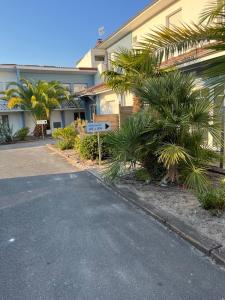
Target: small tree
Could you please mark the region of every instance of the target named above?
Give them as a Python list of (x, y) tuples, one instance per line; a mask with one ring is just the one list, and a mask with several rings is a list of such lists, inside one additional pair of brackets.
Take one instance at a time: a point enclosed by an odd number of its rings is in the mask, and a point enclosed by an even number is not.
[(218, 115), (214, 115), (215, 107), (211, 99), (199, 91), (195, 89), (194, 78), (192, 75), (188, 75), (178, 72), (170, 72), (158, 78), (150, 78), (140, 87), (136, 89), (136, 93), (144, 103), (149, 104), (149, 109), (132, 118), (125, 123), (120, 130), (111, 134), (108, 142), (112, 146), (113, 160), (108, 172), (111, 178), (115, 178), (126, 167), (128, 162), (139, 162), (152, 173), (159, 174), (163, 167), (165, 173), (160, 183), (165, 184), (171, 182), (181, 182), (190, 188), (200, 191), (207, 189), (206, 165), (218, 156), (209, 148), (205, 140), (205, 137), (209, 131), (217, 142), (219, 139), (219, 129)]
[(135, 113), (140, 110), (142, 106), (140, 99), (135, 93), (135, 88), (142, 85), (145, 79), (159, 74), (159, 67), (158, 60), (157, 56), (151, 54), (147, 51), (140, 51), (136, 49), (129, 50), (124, 48), (119, 49), (121, 50), (114, 54), (114, 58), (111, 62), (112, 68), (106, 71), (102, 74), (108, 86), (117, 93), (122, 94), (128, 92), (133, 93), (133, 109)]
[[(44, 119), (50, 120), (50, 111), (55, 108), (60, 107), (60, 105), (65, 99), (69, 99), (69, 92), (57, 81), (47, 82), (41, 80), (37, 82), (30, 81), (25, 79), (21, 79), (19, 83), (15, 82), (11, 82), (8, 86), (7, 90), (2, 92), (3, 96), (1, 98), (8, 101), (8, 107), (11, 109), (15, 107), (19, 107), (25, 110), (30, 111), (33, 117), (35, 124), (37, 120)], [(41, 135), (41, 129), (37, 124), (35, 131), (40, 131)], [(36, 130), (39, 128), (40, 130)]]

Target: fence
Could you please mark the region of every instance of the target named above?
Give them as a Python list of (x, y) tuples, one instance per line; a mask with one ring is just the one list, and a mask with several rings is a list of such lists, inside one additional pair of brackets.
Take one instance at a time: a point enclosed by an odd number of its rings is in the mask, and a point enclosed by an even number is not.
[(119, 111), (121, 112), (118, 114), (113, 114), (97, 115), (93, 115), (93, 121), (96, 122), (107, 122), (111, 123), (112, 130), (118, 129), (125, 120), (131, 116), (133, 112), (132, 111), (133, 107), (131, 106), (120, 106)]

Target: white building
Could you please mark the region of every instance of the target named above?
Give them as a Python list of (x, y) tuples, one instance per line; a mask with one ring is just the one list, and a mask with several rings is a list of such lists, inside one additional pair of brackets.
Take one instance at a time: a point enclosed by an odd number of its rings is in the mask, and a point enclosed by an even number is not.
[[(160, 26), (166, 26), (177, 25), (184, 23), (198, 22), (200, 14), (206, 5), (212, 1), (210, 0), (156, 0), (141, 11), (103, 41), (98, 43), (95, 48), (90, 50), (79, 62), (76, 66), (83, 67), (97, 67), (98, 69), (96, 76), (95, 86), (88, 89), (86, 95), (92, 94), (91, 95), (96, 97), (97, 107), (97, 114), (118, 114), (119, 103), (123, 106), (133, 106), (133, 96), (130, 94), (123, 96), (116, 94), (103, 84), (99, 84), (103, 81), (100, 75), (102, 71), (110, 68), (110, 59), (113, 59), (114, 53), (121, 48), (134, 48), (141, 39), (153, 29)], [(167, 61), (170, 63), (175, 63), (183, 68), (190, 68), (191, 70), (198, 71), (204, 67), (204, 62), (214, 58), (216, 54), (200, 49), (197, 54), (196, 51), (185, 55), (176, 57), (176, 60)], [(96, 59), (99, 52), (101, 54), (102, 58), (100, 62)], [(91, 56), (93, 59), (86, 59)]]
[[(25, 65), (2, 64), (0, 67), (0, 91), (5, 90), (10, 82), (19, 82), (21, 78), (37, 81), (39, 80), (54, 81), (59, 81), (73, 93), (77, 93), (86, 88), (94, 85), (94, 78), (97, 72), (97, 68), (71, 68), (47, 66)], [(84, 119), (90, 120), (92, 115), (91, 111), (93, 102), (89, 99), (79, 102), (79, 109), (77, 105), (77, 98), (72, 101), (68, 101), (63, 103), (60, 108), (57, 108), (51, 111), (49, 129), (52, 130), (59, 127), (64, 127), (72, 123), (76, 118), (80, 117)], [(0, 122), (8, 123), (13, 130), (14, 133), (21, 128), (25, 127), (29, 127), (31, 135), (35, 126), (34, 119), (29, 111), (20, 110), (22, 108), (9, 109), (6, 102), (1, 100), (0, 103)]]

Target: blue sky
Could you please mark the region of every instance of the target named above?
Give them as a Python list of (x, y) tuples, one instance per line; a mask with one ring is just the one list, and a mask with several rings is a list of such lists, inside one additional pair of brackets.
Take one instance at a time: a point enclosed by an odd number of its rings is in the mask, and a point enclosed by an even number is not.
[(98, 36), (98, 28), (105, 25), (105, 36), (107, 36), (151, 2), (151, 0), (72, 0), (23, 0), (5, 1), (1, 0), (1, 11), (0, 26), (1, 30), (0, 63), (34, 64), (49, 65), (74, 66), (74, 63), (90, 48), (94, 46)]

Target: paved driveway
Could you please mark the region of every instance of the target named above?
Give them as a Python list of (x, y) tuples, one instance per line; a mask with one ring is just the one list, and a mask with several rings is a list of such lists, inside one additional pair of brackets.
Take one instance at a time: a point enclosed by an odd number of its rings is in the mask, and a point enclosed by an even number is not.
[(30, 144), (27, 148), (5, 149), (0, 150), (0, 294), (0, 299), (4, 300), (57, 299), (93, 300), (97, 299), (110, 300), (188, 299), (199, 299), (220, 300), (225, 299), (225, 272), (173, 233), (168, 231), (145, 213), (125, 202), (108, 190), (94, 177), (86, 172), (79, 172), (60, 158), (52, 154), (44, 147)]

